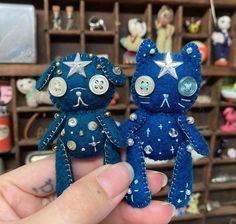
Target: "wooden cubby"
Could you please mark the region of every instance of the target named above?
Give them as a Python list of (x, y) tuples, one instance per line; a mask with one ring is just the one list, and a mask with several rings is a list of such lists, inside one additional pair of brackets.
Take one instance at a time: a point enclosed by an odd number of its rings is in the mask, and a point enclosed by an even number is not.
[[(57, 109), (52, 106), (41, 106), (34, 108), (27, 107), (23, 95), (16, 90), (16, 79), (24, 77), (32, 77), (37, 78), (47, 67), (52, 59), (58, 56), (78, 51), (99, 54), (108, 54), (110, 59), (113, 63), (121, 65), (127, 77), (126, 87), (118, 88), (120, 99), (118, 104), (109, 107), (115, 119), (122, 123), (136, 108), (130, 98), (129, 88), (131, 79), (134, 72), (134, 65), (122, 65), (122, 57), (124, 50), (120, 45), (120, 37), (128, 34), (127, 20), (134, 17), (145, 20), (147, 24), (147, 37), (156, 40), (156, 32), (154, 22), (157, 13), (163, 4), (170, 5), (174, 11), (174, 17), (175, 33), (173, 37), (173, 51), (179, 52), (183, 45), (192, 40), (201, 40), (208, 46), (209, 54), (207, 61), (203, 64), (202, 71), (206, 84), (202, 89), (202, 93), (212, 97), (212, 102), (208, 104), (195, 104), (189, 114), (194, 116), (197, 125), (208, 127), (201, 130), (209, 145), (210, 153), (209, 157), (193, 162), (195, 178), (193, 186), (194, 192), (201, 192), (201, 197), (200, 201), (203, 206), (209, 200), (218, 200), (222, 202), (229, 200), (236, 200), (236, 182), (219, 184), (211, 183), (211, 178), (221, 170), (232, 174), (236, 165), (236, 159), (214, 159), (214, 153), (221, 137), (228, 137), (231, 147), (236, 147), (236, 132), (226, 133), (219, 131), (219, 127), (224, 121), (222, 115), (223, 109), (228, 106), (236, 107), (236, 103), (228, 103), (221, 98), (220, 91), (223, 77), (227, 76), (236, 77), (236, 2), (232, 0), (215, 0), (216, 12), (229, 14), (232, 18), (232, 27), (230, 33), (232, 37), (232, 43), (230, 53), (230, 63), (228, 67), (217, 67), (213, 65), (211, 54), (211, 34), (214, 28), (209, 1), (205, 0), (161, 0), (157, 1), (153, 0), (146, 1), (142, 0), (69, 0), (65, 1), (53, 0), (36, 1), (28, 0), (13, 1), (1, 0), (5, 3), (15, 3), (32, 4), (36, 7), (37, 25), (37, 49), (38, 63), (30, 65), (26, 64), (0, 64), (1, 77), (10, 81), (13, 91), (13, 99), (9, 107), (12, 119), (13, 147), (11, 151), (0, 155), (5, 163), (6, 171), (10, 170), (23, 164), (26, 156), (30, 151), (37, 150), (38, 139), (34, 137), (37, 125), (31, 132), (31, 138), (25, 139), (23, 131), (27, 120), (36, 113), (44, 117), (38, 121), (43, 128), (48, 126)], [(209, 213), (205, 211), (197, 215), (188, 214), (182, 217), (176, 217), (172, 222), (199, 224), (210, 223), (229, 223), (230, 218), (236, 218), (236, 206), (228, 205)], [(51, 9), (53, 4), (61, 5), (62, 15), (65, 16), (65, 7), (73, 4), (75, 12), (75, 25), (73, 29), (56, 31), (52, 29), (51, 19), (52, 13)], [(184, 26), (184, 20), (192, 16), (203, 19), (200, 32), (196, 34), (187, 33)], [(87, 20), (93, 15), (103, 18), (107, 26), (107, 31), (89, 31)], [(148, 166), (150, 169), (161, 170), (170, 176), (173, 168), (173, 161), (164, 164)], [(168, 186), (154, 197), (160, 199), (167, 199)]]

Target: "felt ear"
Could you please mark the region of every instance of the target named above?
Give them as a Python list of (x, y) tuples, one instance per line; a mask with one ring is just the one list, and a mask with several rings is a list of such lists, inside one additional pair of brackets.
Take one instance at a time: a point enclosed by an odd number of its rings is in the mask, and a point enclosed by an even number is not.
[(139, 63), (146, 60), (147, 58), (151, 57), (159, 52), (158, 51), (158, 50), (155, 43), (150, 39), (144, 39), (144, 40), (141, 44), (137, 53), (136, 58), (136, 62)]
[(102, 57), (98, 60), (100, 60), (100, 65), (101, 63), (102, 69), (104, 74), (110, 82), (111, 82), (116, 86), (123, 86), (125, 84), (126, 78), (126, 77), (122, 70), (119, 66), (115, 66), (115, 65), (109, 62), (109, 60), (103, 57)]
[(201, 64), (201, 54), (198, 47), (195, 43), (191, 42), (190, 42), (186, 44), (182, 49), (181, 53), (184, 59), (184, 60), (188, 60), (192, 61), (193, 65), (194, 65), (198, 68), (200, 68)]
[(54, 60), (51, 64), (46, 70), (39, 78), (36, 83), (36, 89), (40, 91), (41, 90), (47, 85), (53, 74), (53, 70), (54, 71), (56, 67), (56, 62), (58, 61)]

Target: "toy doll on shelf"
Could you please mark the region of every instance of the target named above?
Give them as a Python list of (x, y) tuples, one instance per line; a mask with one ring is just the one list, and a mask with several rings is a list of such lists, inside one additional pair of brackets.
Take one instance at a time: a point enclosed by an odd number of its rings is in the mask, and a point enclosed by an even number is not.
[(224, 109), (223, 114), (226, 121), (226, 123), (220, 127), (220, 130), (224, 132), (232, 132), (236, 131), (236, 112), (233, 107), (228, 107)]
[(218, 66), (226, 66), (228, 65), (228, 61), (229, 49), (231, 42), (231, 38), (230, 38), (228, 30), (230, 29), (231, 25), (231, 19), (230, 17), (225, 15), (225, 16), (218, 17), (216, 26), (217, 26), (216, 30), (212, 33), (213, 49), (214, 60), (214, 64)]
[(74, 7), (72, 6), (67, 6), (66, 9), (66, 30), (70, 30), (74, 28), (73, 25), (74, 27), (74, 17), (73, 19), (74, 11)]
[(123, 47), (127, 50), (124, 54), (123, 57), (123, 63), (126, 64), (135, 64), (136, 62), (135, 57), (139, 47), (143, 40), (142, 36), (143, 37), (145, 36), (147, 29), (146, 23), (145, 22), (141, 20), (136, 18), (133, 18), (128, 21), (128, 29), (130, 33), (130, 35), (121, 38), (120, 42)]
[(195, 34), (195, 33), (199, 33), (200, 29), (200, 28), (202, 21), (201, 19), (196, 19), (198, 18), (191, 17), (190, 19), (186, 19), (185, 21), (185, 25), (187, 32)]
[(156, 44), (159, 50), (159, 52), (164, 53), (171, 52), (172, 50), (172, 37), (175, 31), (175, 29), (174, 25), (171, 24), (173, 20), (174, 15), (173, 10), (169, 7), (165, 5), (163, 5), (159, 11), (157, 15), (157, 20), (156, 18), (155, 24), (157, 31), (157, 35)]
[(52, 20), (53, 28), (51, 29), (56, 30), (60, 30), (62, 29), (61, 24), (62, 23), (60, 13), (60, 6), (58, 5), (53, 5), (52, 7), (53, 17), (52, 15)]

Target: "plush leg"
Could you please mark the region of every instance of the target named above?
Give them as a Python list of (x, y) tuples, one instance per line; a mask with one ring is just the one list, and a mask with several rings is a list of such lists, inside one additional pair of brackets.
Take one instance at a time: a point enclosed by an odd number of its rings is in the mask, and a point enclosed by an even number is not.
[(104, 160), (104, 164), (114, 164), (120, 162), (121, 162), (121, 158), (119, 153), (118, 150), (120, 150), (107, 139), (105, 143), (105, 148), (104, 146), (105, 153)]
[(191, 153), (186, 150), (186, 145), (187, 147), (188, 143), (185, 143), (181, 144), (178, 150), (175, 163), (172, 180), (171, 186), (168, 197), (169, 202), (173, 204), (177, 208), (183, 207), (187, 205), (190, 199), (192, 192), (192, 160)]
[(56, 153), (56, 192), (57, 196), (60, 196), (66, 188), (70, 186), (74, 181), (72, 172), (71, 163), (70, 157), (67, 154), (64, 144), (61, 141), (60, 143), (59, 141), (58, 146)]
[(134, 140), (134, 144), (133, 145), (128, 147), (127, 152), (127, 160), (132, 166), (134, 170), (134, 179), (130, 186), (130, 187), (125, 197), (126, 201), (133, 207), (137, 208), (141, 208), (146, 206), (150, 203), (151, 199), (151, 193), (148, 186), (146, 172), (146, 168), (144, 159), (143, 148), (140, 140), (137, 136), (132, 140)]

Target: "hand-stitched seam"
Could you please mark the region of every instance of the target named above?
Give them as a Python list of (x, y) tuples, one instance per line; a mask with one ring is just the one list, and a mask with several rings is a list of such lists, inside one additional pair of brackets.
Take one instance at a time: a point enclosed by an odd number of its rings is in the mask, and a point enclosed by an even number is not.
[(68, 180), (69, 180), (70, 184), (74, 183), (73, 182), (70, 163), (66, 150), (66, 149), (64, 145), (64, 144), (60, 138), (59, 140), (61, 143), (63, 154), (64, 158), (66, 162), (66, 165), (70, 166), (68, 167), (70, 168), (66, 168)]
[(49, 137), (46, 138), (46, 140), (44, 140), (43, 144), (46, 146), (50, 141), (60, 126), (63, 122), (66, 116), (64, 115), (61, 119), (59, 123), (58, 121), (58, 123), (54, 130), (52, 130), (49, 136)]

